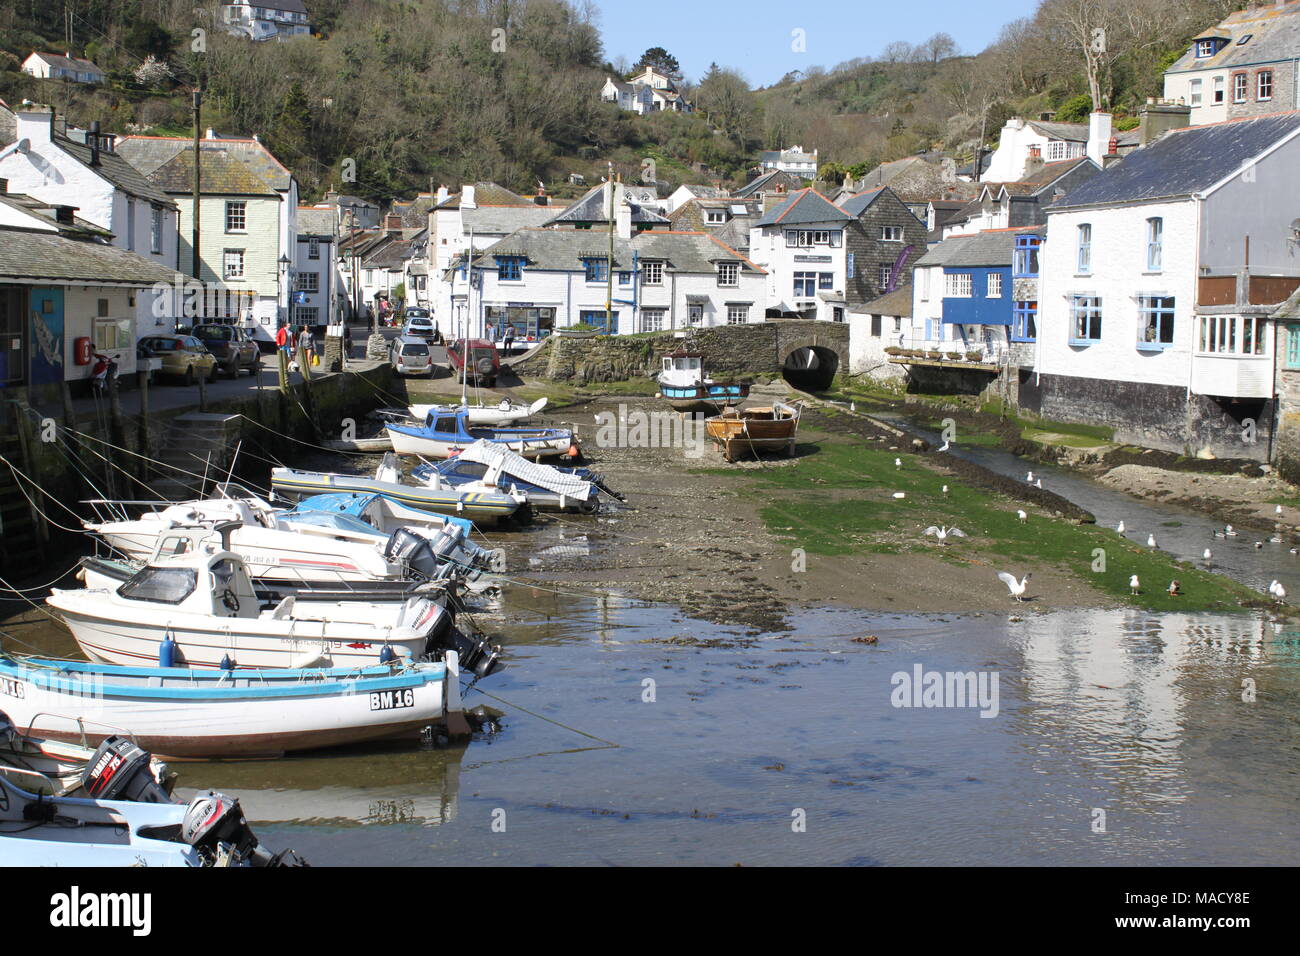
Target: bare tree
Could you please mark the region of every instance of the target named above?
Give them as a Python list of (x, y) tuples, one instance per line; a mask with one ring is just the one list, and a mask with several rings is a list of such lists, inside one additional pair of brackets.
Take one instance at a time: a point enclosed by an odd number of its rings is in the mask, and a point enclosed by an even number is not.
[(937, 64), (940, 60), (955, 56), (959, 50), (956, 42), (949, 34), (942, 32), (937, 32), (917, 46), (917, 50), (923, 54), (932, 64)]

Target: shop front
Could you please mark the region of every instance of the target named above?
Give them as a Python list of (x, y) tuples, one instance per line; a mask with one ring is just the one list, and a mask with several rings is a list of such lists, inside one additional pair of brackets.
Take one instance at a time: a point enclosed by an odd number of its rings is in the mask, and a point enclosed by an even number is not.
[(534, 303), (509, 302), (503, 305), (486, 305), (484, 311), (485, 337), (495, 341), (504, 340), (508, 328), (512, 331), (511, 339), (521, 343), (537, 343), (554, 332), (557, 307), (552, 305), (541, 306)]

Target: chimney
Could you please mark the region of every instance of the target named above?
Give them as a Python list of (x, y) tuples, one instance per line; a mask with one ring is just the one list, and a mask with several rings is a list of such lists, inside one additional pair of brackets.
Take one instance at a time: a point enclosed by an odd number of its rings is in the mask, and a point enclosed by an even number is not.
[(1037, 145), (1030, 145), (1028, 152), (1028, 157), (1026, 162), (1023, 176), (1027, 179), (1041, 170), (1045, 164), (1042, 155), (1041, 147)]
[(1090, 114), (1089, 119), (1089, 133), (1086, 151), (1086, 155), (1101, 167), (1107, 145), (1112, 135), (1112, 117), (1110, 113), (1097, 111)]
[(475, 185), (467, 185), (462, 186), (462, 191), (460, 205), (462, 209), (471, 208), (477, 208), (476, 197), (476, 189)]
[(618, 239), (630, 240), (632, 236), (632, 223), (631, 206), (625, 196), (616, 202), (615, 223), (615, 229)]
[(1148, 98), (1146, 105), (1139, 112), (1141, 123), (1139, 130), (1139, 143), (1144, 146), (1160, 138), (1168, 131), (1190, 125), (1190, 106), (1170, 100)]
[(385, 217), (385, 229), (390, 236), (396, 238), (400, 238), (402, 230), (402, 219), (399, 214), (391, 213)]
[(54, 111), (50, 107), (37, 104), (27, 104), (19, 108), (16, 114), (15, 140), (19, 142), (25, 139), (34, 147), (51, 142), (53, 133)]
[(218, 139), (213, 128), (206, 128), (204, 139), (209, 140), (213, 140)]
[(446, 185), (441, 184), (437, 187), (435, 195), (437, 205), (442, 203), (449, 197), (449, 191)]
[(89, 134), (86, 138), (89, 146), (91, 155), (89, 164), (92, 168), (100, 166), (100, 125), (98, 121), (91, 121)]

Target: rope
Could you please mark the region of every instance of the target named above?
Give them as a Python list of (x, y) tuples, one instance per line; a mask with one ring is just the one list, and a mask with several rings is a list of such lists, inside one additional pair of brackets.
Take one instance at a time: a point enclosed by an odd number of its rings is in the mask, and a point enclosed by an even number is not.
[(25, 489), (19, 479), (30, 483), (48, 497), (53, 500), (75, 517), (80, 517), (60, 501), (23, 473), (2, 455), (0, 461), (9, 467), (15, 477), (15, 486), (29, 503), (30, 507), (40, 514), (43, 520), (61, 530), (76, 533), (80, 532), (84, 529), (67, 527), (55, 521), (39, 507)]
[(79, 561), (50, 581), (46, 584), (19, 589), (13, 588), (6, 586), (0, 589), (10, 591), (14, 593), (33, 592), (47, 590), (60, 581), (78, 567)]
[(464, 689), (462, 693), (475, 691), (517, 710), (564, 729), (613, 748), (620, 748), (619, 744), (580, 730), (576, 728), (540, 714), (477, 687), (475, 682)]

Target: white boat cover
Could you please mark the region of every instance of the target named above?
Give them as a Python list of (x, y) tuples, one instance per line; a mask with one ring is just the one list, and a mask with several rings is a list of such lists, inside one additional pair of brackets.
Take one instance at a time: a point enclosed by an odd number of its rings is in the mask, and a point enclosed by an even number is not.
[(584, 501), (592, 494), (592, 483), (560, 471), (552, 466), (533, 462), (508, 449), (501, 443), (480, 439), (462, 451), (457, 457), (463, 460), (484, 464), (489, 468), (499, 468), (502, 475), (545, 488), (556, 493)]

